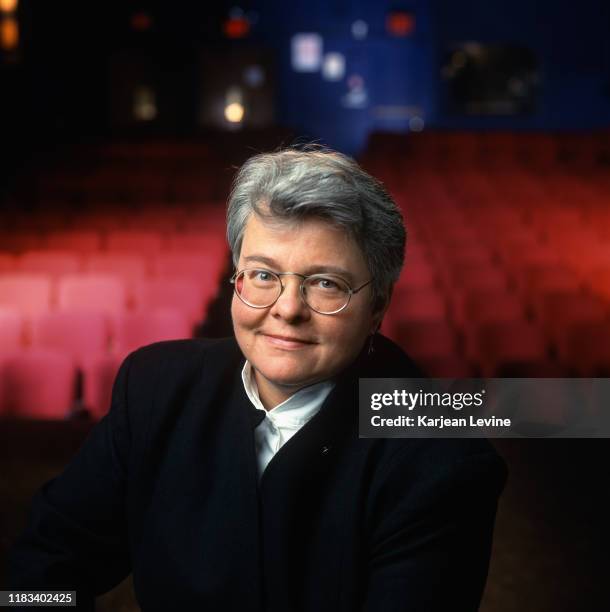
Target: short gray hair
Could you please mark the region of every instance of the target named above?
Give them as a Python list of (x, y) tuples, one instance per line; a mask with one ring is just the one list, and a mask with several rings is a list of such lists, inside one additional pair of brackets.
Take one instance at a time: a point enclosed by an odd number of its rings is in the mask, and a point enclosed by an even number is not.
[(403, 266), (406, 238), (406, 233), (401, 212), (383, 185), (360, 167), (352, 158), (328, 149), (310, 145), (303, 148), (291, 148), (253, 156), (240, 168), (234, 180), (227, 209), (227, 237), (236, 267), (238, 262), (247, 220), (252, 213), (275, 220), (298, 221), (307, 218), (321, 218), (348, 231), (362, 250), (373, 280), (373, 297), (376, 305), (386, 302)]

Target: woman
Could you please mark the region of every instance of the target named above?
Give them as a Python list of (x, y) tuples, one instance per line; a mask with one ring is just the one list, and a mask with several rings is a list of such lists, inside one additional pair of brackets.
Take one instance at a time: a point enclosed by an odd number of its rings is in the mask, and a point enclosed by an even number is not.
[(133, 572), (135, 593), (143, 610), (338, 611), (472, 611), (478, 608), (487, 570), (496, 504), (505, 479), (504, 465), (487, 442), (479, 440), (375, 440), (358, 438), (357, 399), (358, 377), (416, 377), (419, 371), (396, 345), (376, 334), (403, 264), (405, 233), (400, 212), (382, 186), (344, 155), (324, 150), (288, 150), (252, 157), (238, 173), (228, 206), (228, 237), (235, 264), (232, 315), (235, 339), (210, 341), (196, 340), (161, 343), (140, 349), (128, 357), (117, 376), (110, 413), (98, 424), (72, 464), (37, 494), (29, 525), (12, 553), (12, 588), (76, 589), (79, 608), (92, 609), (94, 598)]

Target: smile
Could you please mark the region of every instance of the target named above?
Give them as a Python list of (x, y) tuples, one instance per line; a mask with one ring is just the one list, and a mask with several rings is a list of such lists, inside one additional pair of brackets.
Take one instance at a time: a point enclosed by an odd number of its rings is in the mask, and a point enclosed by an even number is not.
[(314, 344), (313, 342), (291, 337), (276, 335), (266, 334), (262, 334), (266, 341), (271, 345), (278, 348), (289, 349), (299, 349), (311, 346)]

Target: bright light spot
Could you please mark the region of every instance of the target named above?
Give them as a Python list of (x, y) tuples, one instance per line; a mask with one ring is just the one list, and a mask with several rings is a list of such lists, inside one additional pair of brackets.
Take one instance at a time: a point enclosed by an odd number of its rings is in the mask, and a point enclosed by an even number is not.
[(0, 0), (0, 12), (8, 13), (12, 13), (16, 11), (18, 6), (18, 0)]
[(357, 40), (364, 40), (368, 35), (369, 26), (364, 20), (360, 20), (360, 19), (353, 22), (351, 26), (351, 32), (353, 37)]
[(244, 72), (244, 80), (248, 86), (255, 88), (259, 87), (263, 85), (265, 81), (265, 73), (263, 68), (259, 65), (251, 65), (246, 68)]
[(409, 123), (409, 129), (414, 132), (419, 132), (423, 131), (424, 127), (424, 121), (421, 117), (417, 116), (414, 116), (410, 118)]
[(6, 51), (12, 51), (16, 49), (19, 43), (19, 27), (16, 19), (9, 17), (1, 20), (0, 23), (0, 48)]
[(298, 72), (315, 72), (319, 70), (322, 62), (322, 49), (323, 43), (322, 38), (319, 34), (313, 33), (301, 33), (293, 36), (291, 42), (291, 61), (293, 69)]
[(244, 114), (244, 109), (243, 105), (237, 102), (230, 103), (225, 108), (224, 112), (226, 120), (232, 123), (239, 123), (242, 121)]
[(225, 21), (223, 27), (225, 35), (229, 38), (237, 39), (238, 38), (243, 38), (247, 36), (250, 30), (250, 22), (243, 16), (241, 17), (231, 17)]
[(415, 28), (415, 16), (411, 13), (401, 10), (395, 10), (397, 11), (392, 11), (387, 15), (386, 22), (386, 28), (391, 35), (398, 37), (406, 37), (413, 33)]
[(345, 57), (342, 53), (327, 53), (324, 57), (322, 68), (322, 75), (325, 80), (332, 81), (339, 81), (345, 76)]
[(146, 86), (142, 86), (135, 89), (133, 103), (133, 114), (137, 121), (152, 121), (157, 115), (156, 96), (154, 90)]

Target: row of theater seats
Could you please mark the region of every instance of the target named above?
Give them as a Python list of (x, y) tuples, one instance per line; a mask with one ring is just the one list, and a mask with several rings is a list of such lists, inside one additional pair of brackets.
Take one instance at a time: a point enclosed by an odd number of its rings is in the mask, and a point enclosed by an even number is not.
[(47, 274), (0, 274), (0, 307), (17, 311), (24, 318), (49, 311), (84, 311), (117, 314), (127, 311), (143, 311), (170, 308), (180, 311), (192, 323), (203, 318), (207, 304), (217, 291), (218, 274), (200, 278), (170, 275), (156, 278), (126, 277), (121, 274), (71, 274), (54, 277)]
[(408, 135), (393, 133), (376, 133), (371, 136), (363, 159), (368, 163), (380, 158), (398, 157), (425, 168), (435, 166), (468, 168), (473, 166), (487, 168), (517, 165), (523, 167), (542, 169), (566, 166), (573, 168), (588, 168), (603, 163), (610, 163), (610, 131), (580, 132), (486, 132), (440, 131), (429, 130)]
[(224, 220), (212, 231), (202, 231), (194, 226), (184, 233), (174, 229), (175, 219), (173, 215), (153, 217), (158, 228), (115, 229), (128, 224), (126, 220), (112, 216), (107, 221), (107, 227), (112, 225), (113, 229), (99, 229), (100, 220), (94, 220), (97, 229), (91, 229), (85, 226), (70, 229), (62, 224), (62, 229), (48, 229), (49, 221), (40, 221), (37, 229), (24, 229), (20, 217), (5, 221), (5, 229), (0, 230), (1, 251), (16, 254), (26, 251), (48, 250), (71, 251), (78, 253), (113, 252), (127, 252), (154, 253), (191, 251), (196, 252), (213, 252), (225, 245), (224, 228)]
[[(395, 146), (393, 156), (382, 152), (384, 138), (378, 139), (366, 160), (378, 172), (403, 209), (409, 231), (406, 265), (383, 329), (422, 362), (431, 374), (453, 376), (482, 375), (571, 376), (593, 376), (610, 374), (610, 177), (602, 158), (589, 158), (588, 166), (576, 164), (537, 166), (512, 156), (516, 149), (507, 146), (504, 165), (493, 167), (475, 159), (492, 140), (484, 136), (452, 134), (444, 142), (441, 136), (430, 136), (427, 144), (417, 150), (414, 144)], [(449, 155), (457, 144), (461, 155), (454, 155), (455, 166), (432, 163), (435, 156)], [(539, 137), (538, 154), (546, 147), (555, 156), (557, 141), (548, 135)], [(519, 138), (506, 137), (515, 145)]]
[(42, 273), (56, 276), (61, 274), (86, 273), (117, 273), (129, 277), (161, 276), (176, 274), (204, 278), (211, 275), (214, 279), (226, 261), (224, 244), (220, 243), (215, 250), (210, 249), (209, 254), (198, 254), (190, 250), (173, 251), (160, 253), (149, 252), (144, 249), (136, 250), (93, 252), (81, 253), (69, 250), (55, 250), (49, 249), (29, 250), (19, 255), (0, 250), (0, 273)]
[(224, 209), (206, 207), (206, 224), (200, 209), (193, 209), (192, 218), (200, 218), (185, 231), (178, 229), (188, 215), (188, 209), (144, 210), (137, 213), (110, 207), (92, 208), (86, 216), (57, 212), (55, 218), (44, 211), (28, 214), (25, 224), (20, 213), (6, 216), (5, 230), (0, 243), (0, 417), (62, 419), (85, 410), (97, 419), (108, 410), (112, 384), (120, 363), (128, 353), (138, 347), (157, 341), (192, 337), (194, 325), (205, 319), (207, 308), (217, 292), (228, 259), (224, 228)]
[(144, 313), (125, 313), (109, 317), (93, 312), (61, 312), (44, 314), (32, 319), (28, 345), (24, 348), (17, 316), (0, 310), (0, 339), (2, 343), (0, 353), (0, 416), (8, 417), (64, 419), (72, 412), (86, 410), (97, 419), (108, 410), (113, 379), (123, 358), (132, 350), (152, 342), (191, 337), (192, 327), (182, 312), (174, 310), (160, 310)]

